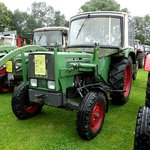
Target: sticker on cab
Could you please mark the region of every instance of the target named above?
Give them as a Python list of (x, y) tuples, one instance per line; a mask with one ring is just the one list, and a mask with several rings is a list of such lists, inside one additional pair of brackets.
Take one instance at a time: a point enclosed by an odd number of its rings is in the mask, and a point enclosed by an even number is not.
[(45, 76), (46, 74), (46, 68), (45, 59), (45, 55), (36, 55), (34, 56), (35, 64), (35, 75), (41, 75)]
[(7, 61), (6, 64), (6, 71), (8, 72), (12, 72), (12, 61)]

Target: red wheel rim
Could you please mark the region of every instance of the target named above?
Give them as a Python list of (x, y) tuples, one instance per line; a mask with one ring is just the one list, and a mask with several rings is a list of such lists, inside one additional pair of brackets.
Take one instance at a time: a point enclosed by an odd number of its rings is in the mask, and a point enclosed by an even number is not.
[(92, 131), (96, 131), (99, 127), (100, 126), (103, 119), (104, 111), (102, 103), (101, 104), (100, 102), (96, 104), (93, 109), (90, 122), (91, 122), (91, 129)]
[(12, 87), (8, 87), (10, 86), (6, 87), (1, 87), (0, 90), (2, 93), (8, 93), (12, 91)]
[(126, 98), (129, 94), (131, 83), (131, 68), (129, 64), (126, 68), (125, 73), (124, 86), (124, 91), (125, 89), (124, 95)]
[(28, 106), (26, 106), (24, 107), (27, 113), (32, 113), (36, 112), (36, 111), (38, 108), (40, 104), (36, 103), (32, 103), (32, 105)]

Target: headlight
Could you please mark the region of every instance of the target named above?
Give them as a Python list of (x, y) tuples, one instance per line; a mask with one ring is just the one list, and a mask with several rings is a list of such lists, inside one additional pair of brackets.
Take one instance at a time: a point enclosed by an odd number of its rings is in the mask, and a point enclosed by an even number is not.
[(30, 85), (33, 87), (37, 87), (37, 79), (30, 79)]
[(49, 81), (47, 82), (48, 86), (48, 89), (50, 89), (54, 90), (55, 88), (55, 81)]
[(16, 63), (15, 66), (16, 71), (17, 70), (21, 68), (22, 66), (22, 64), (20, 63)]

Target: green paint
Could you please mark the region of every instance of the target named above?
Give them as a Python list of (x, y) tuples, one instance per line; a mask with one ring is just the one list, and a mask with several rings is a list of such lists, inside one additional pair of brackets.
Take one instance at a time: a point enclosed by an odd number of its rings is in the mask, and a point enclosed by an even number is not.
[(16, 46), (6, 45), (8, 46), (4, 45), (6, 46), (0, 46), (0, 52), (4, 51), (8, 53), (13, 50), (19, 48)]
[(36, 51), (47, 51), (47, 49), (37, 45), (29, 45), (19, 48), (16, 49), (10, 52), (2, 58), (1, 58), (0, 62), (0, 66), (4, 65), (5, 63), (18, 55), (21, 54), (21, 51), (25, 52), (29, 52), (33, 51), (31, 52)]

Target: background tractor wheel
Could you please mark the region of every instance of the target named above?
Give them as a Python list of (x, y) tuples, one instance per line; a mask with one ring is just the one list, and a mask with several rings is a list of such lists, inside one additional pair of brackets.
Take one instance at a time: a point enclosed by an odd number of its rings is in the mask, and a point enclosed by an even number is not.
[(85, 140), (90, 140), (96, 136), (100, 131), (101, 130), (105, 115), (106, 103), (106, 98), (102, 92), (90, 92), (84, 96), (82, 103), (81, 101), (79, 111), (77, 114), (77, 129), (79, 136)]
[(143, 68), (144, 60), (144, 53), (138, 53), (137, 57), (138, 63), (138, 68)]
[(138, 112), (137, 118), (135, 131), (134, 142), (134, 150), (150, 150), (150, 110), (149, 108), (144, 106), (145, 107), (141, 107)]
[(147, 86), (146, 93), (146, 100), (145, 105), (150, 108), (150, 73), (149, 71), (148, 76)]
[(5, 93), (3, 94), (7, 93), (12, 92), (14, 88), (14, 86), (8, 84), (7, 80), (7, 76), (5, 76), (1, 78), (0, 81), (0, 93)]
[(137, 76), (138, 66), (138, 61), (136, 61), (136, 63), (133, 67), (133, 72), (132, 76), (133, 80), (136, 80)]
[(41, 112), (42, 108), (42, 105), (38, 103), (32, 103), (29, 101), (28, 86), (26, 86), (23, 84), (22, 84), (18, 86), (15, 91), (12, 98), (12, 109), (17, 118), (24, 120), (22, 119), (26, 119), (35, 115), (36, 115)]
[(130, 56), (129, 59), (122, 59), (113, 64), (110, 71), (110, 85), (112, 90), (123, 90), (126, 92), (122, 92), (114, 91), (116, 92), (111, 92), (110, 96), (112, 99), (112, 101), (114, 104), (121, 105), (125, 104), (128, 100), (130, 93), (131, 86), (132, 82), (132, 62)]
[(1, 86), (0, 89), (0, 93), (4, 93), (4, 94), (12, 92), (14, 88), (14, 86), (4, 85), (6, 86)]

